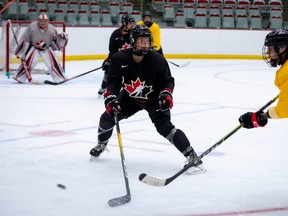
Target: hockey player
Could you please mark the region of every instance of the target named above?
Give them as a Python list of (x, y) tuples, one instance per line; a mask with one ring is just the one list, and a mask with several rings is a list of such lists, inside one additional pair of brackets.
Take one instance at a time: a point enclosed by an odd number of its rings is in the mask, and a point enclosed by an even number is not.
[(105, 92), (107, 83), (107, 75), (109, 68), (112, 55), (122, 49), (125, 49), (129, 47), (130, 41), (130, 30), (135, 24), (135, 20), (133, 16), (131, 15), (123, 15), (121, 18), (121, 26), (115, 30), (113, 32), (110, 37), (109, 44), (109, 52), (108, 56), (104, 61), (102, 65), (102, 68), (104, 72), (104, 75), (101, 86), (98, 92), (99, 96), (100, 96)]
[[(130, 42), (131, 48), (115, 53), (112, 57), (108, 77), (107, 90), (104, 94), (104, 100), (106, 111), (101, 115), (98, 130), (98, 144), (90, 152), (92, 160), (100, 156), (106, 148), (115, 124), (113, 116), (116, 111), (119, 121), (126, 119), (135, 114), (141, 110), (146, 110), (158, 133), (164, 137), (172, 144), (186, 157), (188, 162), (196, 158), (197, 156), (190, 143), (183, 131), (175, 127), (171, 122), (170, 110), (173, 106), (173, 99), (172, 94), (174, 87), (174, 79), (172, 76), (167, 62), (163, 56), (156, 52), (151, 50), (152, 39), (151, 32), (146, 25), (137, 25), (131, 29)], [(204, 172), (205, 170), (201, 160), (196, 167), (191, 167), (192, 172)]]
[(22, 62), (17, 71), (16, 76), (12, 78), (20, 83), (24, 83), (27, 79), (26, 71), (23, 62), (26, 63), (29, 75), (31, 76), (31, 72), (36, 65), (41, 56), (52, 77), (55, 82), (60, 82), (66, 79), (66, 77), (54, 51), (62, 50), (66, 45), (68, 41), (68, 37), (66, 33), (62, 32), (63, 33), (58, 34), (56, 28), (52, 25), (48, 23), (49, 19), (45, 13), (41, 13), (38, 18), (38, 20), (31, 23), (27, 28), (22, 36), (18, 46), (15, 50), (15, 55), (22, 60)]
[(150, 30), (152, 34), (153, 40), (152, 46), (156, 49), (156, 51), (163, 55), (163, 51), (161, 45), (161, 37), (160, 28), (158, 24), (154, 22), (152, 22), (152, 16), (150, 12), (151, 11), (145, 11), (142, 16), (143, 20), (138, 22), (137, 24), (141, 25), (145, 24)]
[(269, 108), (267, 112), (260, 111), (256, 112), (248, 112), (240, 116), (239, 121), (241, 123), (243, 123), (243, 127), (248, 129), (253, 128), (260, 127), (264, 127), (267, 123), (269, 119), (275, 119), (288, 118), (288, 60), (288, 30), (284, 29), (279, 29), (271, 31), (266, 37), (263, 48), (263, 59), (269, 66), (273, 67), (281, 66), (279, 70), (276, 73), (275, 82), (274, 82), (280, 91), (279, 95), (279, 99), (277, 105)]

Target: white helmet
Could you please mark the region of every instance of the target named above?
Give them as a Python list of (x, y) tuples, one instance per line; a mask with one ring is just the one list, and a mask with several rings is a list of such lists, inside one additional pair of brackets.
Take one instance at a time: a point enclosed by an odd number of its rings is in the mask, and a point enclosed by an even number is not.
[(38, 24), (41, 31), (45, 31), (47, 29), (49, 18), (45, 13), (40, 13), (40, 15), (38, 17)]

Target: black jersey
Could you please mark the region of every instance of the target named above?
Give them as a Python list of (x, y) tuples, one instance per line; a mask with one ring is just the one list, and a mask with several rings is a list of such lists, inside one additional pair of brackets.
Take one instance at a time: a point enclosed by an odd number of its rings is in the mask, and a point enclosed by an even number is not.
[(116, 53), (112, 56), (110, 68), (108, 74), (108, 80), (107, 91), (111, 91), (113, 94), (118, 95), (120, 90), (136, 102), (144, 106), (150, 102), (150, 100), (158, 99), (159, 93), (167, 88), (173, 91), (174, 87), (174, 79), (171, 74), (169, 66), (167, 62), (163, 56), (156, 52), (150, 52), (146, 55), (142, 61), (138, 63), (134, 62), (132, 55), (132, 47), (127, 49)]
[(126, 46), (130, 44), (130, 33), (126, 34), (127, 35), (122, 35), (121, 33), (121, 29), (119, 28), (115, 30), (114, 30), (112, 34), (111, 35), (109, 43), (109, 54), (108, 58), (110, 59), (113, 54), (117, 52), (122, 48), (127, 48)]

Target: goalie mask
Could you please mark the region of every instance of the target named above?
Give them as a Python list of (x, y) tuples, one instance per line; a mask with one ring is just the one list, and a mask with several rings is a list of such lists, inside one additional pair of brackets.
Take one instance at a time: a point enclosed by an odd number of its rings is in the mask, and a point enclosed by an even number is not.
[(48, 22), (49, 18), (48, 17), (45, 13), (41, 13), (38, 17), (38, 24), (41, 31), (41, 32), (45, 32), (48, 26)]
[(150, 29), (145, 25), (136, 25), (131, 29), (130, 36), (130, 46), (134, 47), (133, 48), (133, 54), (140, 56), (148, 54), (151, 49), (152, 39), (152, 35)]
[(287, 49), (288, 45), (288, 30), (284, 29), (276, 29), (278, 30), (274, 30), (268, 34), (267, 33), (262, 51), (262, 56), (264, 60), (269, 66), (273, 67), (277, 67), (277, 65), (283, 65), (287, 59), (288, 57)]
[(135, 20), (133, 16), (128, 14), (127, 16), (126, 14), (122, 16), (121, 21), (123, 29), (125, 32), (129, 32), (131, 28), (135, 25)]

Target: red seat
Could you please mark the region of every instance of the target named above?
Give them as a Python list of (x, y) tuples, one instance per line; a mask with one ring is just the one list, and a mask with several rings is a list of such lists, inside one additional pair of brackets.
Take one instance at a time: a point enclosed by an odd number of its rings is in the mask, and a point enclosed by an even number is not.
[(198, 0), (198, 4), (203, 4), (208, 5), (209, 4), (209, 0)]
[(211, 0), (211, 4), (222, 5), (223, 3), (223, 1), (221, 0)]
[(236, 6), (237, 4), (236, 0), (224, 0), (224, 5), (227, 5)]
[(183, 4), (195, 4), (196, 2), (196, 0), (183, 0)]

